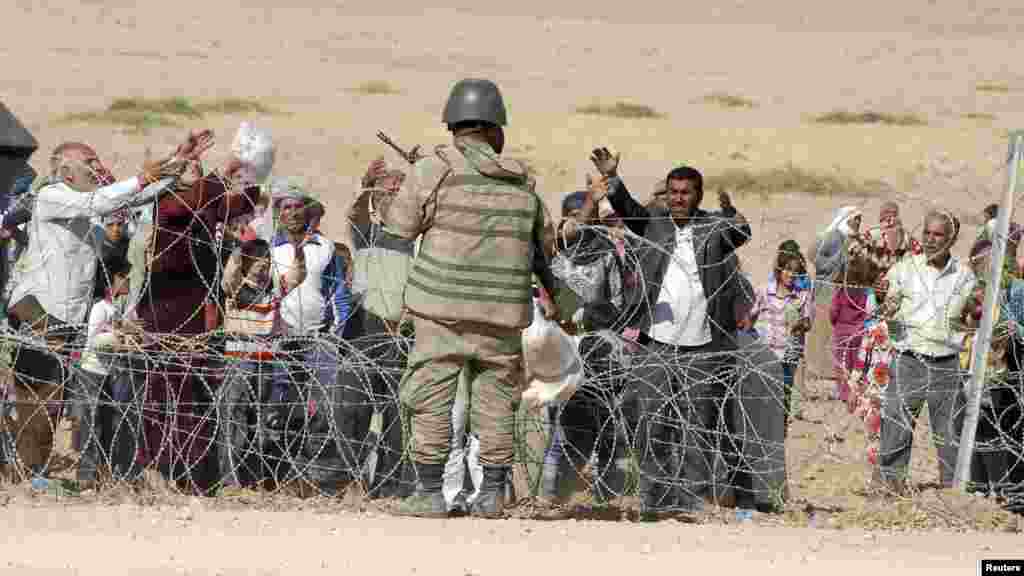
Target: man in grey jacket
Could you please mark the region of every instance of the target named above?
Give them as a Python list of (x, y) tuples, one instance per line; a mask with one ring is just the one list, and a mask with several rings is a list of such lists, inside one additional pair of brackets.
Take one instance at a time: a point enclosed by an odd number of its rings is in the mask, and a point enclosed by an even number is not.
[[(734, 297), (737, 268), (735, 250), (750, 240), (751, 230), (745, 218), (736, 211), (726, 193), (720, 193), (721, 213), (710, 213), (699, 208), (703, 195), (703, 176), (688, 165), (673, 169), (666, 177), (665, 203), (644, 207), (631, 196), (617, 172), (619, 157), (600, 147), (591, 158), (603, 176), (594, 187), (595, 202), (605, 194), (632, 232), (643, 239), (637, 254), (640, 285), (630, 294), (624, 307), (628, 325), (638, 329), (645, 354), (627, 385), (627, 395), (637, 422), (634, 445), (640, 453), (642, 511), (647, 515), (678, 509), (688, 513), (701, 510), (704, 500), (713, 497), (715, 460), (725, 445), (716, 431), (724, 424), (719, 409), (732, 382), (736, 355)], [(674, 442), (682, 455), (681, 469), (671, 463)]]

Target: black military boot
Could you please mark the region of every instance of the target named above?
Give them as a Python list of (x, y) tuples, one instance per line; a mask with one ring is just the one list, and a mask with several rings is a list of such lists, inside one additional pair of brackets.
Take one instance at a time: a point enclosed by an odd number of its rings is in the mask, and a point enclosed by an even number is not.
[(496, 519), (504, 517), (506, 489), (509, 468), (504, 466), (483, 466), (483, 483), (478, 497), (471, 507), (470, 512), (471, 516)]
[(404, 516), (428, 518), (447, 518), (449, 514), (442, 490), (444, 468), (444, 464), (434, 465), (415, 464), (418, 475), (415, 492), (400, 502), (395, 509), (394, 514), (398, 516)]

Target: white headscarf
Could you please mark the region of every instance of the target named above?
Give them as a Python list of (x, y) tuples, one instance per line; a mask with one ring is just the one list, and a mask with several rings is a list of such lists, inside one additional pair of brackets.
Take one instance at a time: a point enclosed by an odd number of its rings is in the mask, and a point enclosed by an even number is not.
[(846, 240), (854, 233), (849, 225), (850, 220), (862, 214), (861, 210), (854, 206), (848, 206), (840, 209), (832, 222), (817, 238), (814, 261), (816, 274), (819, 278), (833, 277), (845, 264), (846, 260)]

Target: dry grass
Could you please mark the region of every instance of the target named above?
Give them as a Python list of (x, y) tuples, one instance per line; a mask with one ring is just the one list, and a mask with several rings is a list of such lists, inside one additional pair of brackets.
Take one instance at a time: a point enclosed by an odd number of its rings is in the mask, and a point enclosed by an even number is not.
[(388, 95), (399, 94), (401, 91), (387, 81), (374, 80), (365, 82), (353, 88), (352, 92), (365, 95)]
[(926, 121), (913, 113), (896, 114), (876, 112), (872, 111), (854, 112), (843, 110), (837, 110), (818, 116), (813, 120), (817, 123), (843, 125), (871, 125), (878, 124), (890, 126), (921, 126), (926, 125)]
[(223, 115), (253, 113), (266, 114), (275, 113), (272, 109), (255, 100), (235, 98), (227, 98), (194, 103), (183, 97), (157, 99), (137, 98), (117, 98), (104, 110), (68, 114), (58, 120), (62, 123), (103, 123), (127, 127), (130, 131), (145, 132), (156, 127), (179, 126), (178, 118), (196, 119), (209, 115)]
[(629, 103), (620, 101), (611, 106), (607, 106), (596, 104), (592, 104), (576, 108), (576, 113), (580, 114), (632, 119), (646, 119), (661, 118), (665, 116), (648, 105)]
[(724, 189), (729, 192), (741, 195), (756, 195), (767, 197), (774, 194), (798, 192), (816, 196), (831, 197), (835, 195), (862, 196), (870, 196), (880, 194), (884, 188), (881, 183), (859, 182), (833, 174), (826, 174), (809, 171), (790, 164), (783, 167), (760, 171), (752, 171), (739, 168), (729, 169), (719, 174), (710, 176), (705, 185), (708, 190)]
[(992, 121), (996, 120), (996, 116), (986, 113), (969, 113), (964, 115), (964, 118), (971, 120), (980, 121)]
[(975, 90), (978, 92), (989, 93), (1007, 93), (1011, 91), (1008, 85), (1000, 83), (980, 83), (975, 86)]
[(711, 104), (730, 109), (743, 108), (747, 109), (756, 107), (756, 102), (741, 96), (720, 92), (714, 92), (707, 95), (702, 99), (706, 103)]
[(849, 528), (897, 530), (922, 530), (939, 529), (959, 531), (969, 530), (1020, 532), (1020, 521), (1016, 515), (1000, 507), (995, 501), (976, 495), (964, 494), (951, 490), (930, 489), (906, 498), (887, 498), (865, 501), (862, 506), (841, 511), (832, 517), (829, 526), (840, 529)]
[(165, 114), (144, 111), (126, 110), (116, 110), (108, 108), (107, 110), (96, 112), (87, 112), (68, 114), (59, 119), (61, 123), (100, 123), (116, 125), (127, 127), (130, 131), (145, 132), (153, 128), (180, 125)]
[(201, 102), (193, 108), (202, 115), (221, 115), (244, 114), (256, 113), (257, 114), (272, 114), (276, 111), (255, 100), (236, 98), (227, 98), (205, 102)]

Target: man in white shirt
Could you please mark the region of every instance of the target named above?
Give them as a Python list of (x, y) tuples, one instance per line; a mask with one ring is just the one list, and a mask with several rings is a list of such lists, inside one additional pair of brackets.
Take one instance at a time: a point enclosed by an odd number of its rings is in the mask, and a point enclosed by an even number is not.
[(884, 313), (890, 317), (890, 328), (897, 354), (893, 362), (891, 381), (885, 388), (882, 410), (880, 461), (880, 475), (885, 487), (899, 491), (903, 488), (911, 454), (915, 421), (923, 405), (927, 402), (934, 443), (938, 452), (942, 485), (946, 487), (952, 486), (957, 455), (955, 414), (962, 383), (958, 356), (967, 333), (959, 321), (976, 282), (972, 271), (949, 253), (959, 234), (959, 222), (949, 213), (930, 211), (925, 219), (922, 245), (924, 253), (902, 259), (886, 274), (888, 289)]
[[(80, 142), (67, 142), (58, 146), (51, 156), (50, 181), (37, 192), (33, 213), (28, 226), (29, 241), (17, 281), (11, 292), (8, 312), (13, 327), (27, 326), (38, 336), (45, 337), (50, 350), (21, 347), (15, 359), (15, 372), (18, 392), (26, 401), (40, 406), (58, 399), (64, 370), (60, 357), (52, 355), (74, 340), (87, 316), (93, 292), (98, 259), (93, 233), (92, 218), (105, 216), (125, 206), (137, 206), (151, 201), (181, 175), (188, 163), (212, 145), (212, 133), (194, 131), (173, 154), (158, 162), (147, 162), (138, 176), (116, 183), (93, 149)], [(18, 450), (25, 465), (38, 470), (46, 463), (51, 445), (53, 424), (47, 420), (57, 414), (40, 408), (25, 410), (30, 416), (23, 426), (27, 430)]]
[[(738, 213), (725, 192), (718, 196), (722, 211), (714, 214), (700, 209), (703, 193), (703, 178), (699, 170), (683, 165), (668, 173), (664, 201), (642, 206), (632, 197), (617, 174), (618, 158), (602, 148), (594, 151), (592, 159), (604, 177), (592, 192), (597, 202), (605, 195), (632, 233), (643, 238), (636, 264), (644, 285), (632, 291), (625, 306), (625, 324), (640, 331), (639, 341), (648, 355), (631, 374), (625, 393), (630, 399), (630, 426), (636, 424), (636, 445), (642, 448), (640, 490), (645, 515), (677, 510), (695, 512), (702, 508), (704, 499), (713, 498), (717, 481), (714, 462), (724, 450), (735, 459), (736, 445), (720, 438), (721, 407), (735, 380), (736, 328), (735, 308), (737, 268), (735, 250), (750, 240), (751, 230), (745, 218)], [(681, 446), (682, 466), (672, 463), (672, 445)]]

